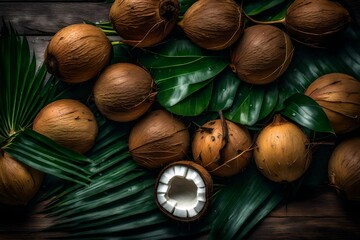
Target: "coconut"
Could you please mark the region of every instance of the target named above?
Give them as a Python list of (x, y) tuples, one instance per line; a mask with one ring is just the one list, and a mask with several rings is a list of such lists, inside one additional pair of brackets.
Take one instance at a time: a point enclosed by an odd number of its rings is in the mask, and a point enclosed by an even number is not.
[(341, 5), (337, 2), (330, 0), (296, 0), (288, 7), (285, 19), (285, 26), (289, 35), (298, 41), (307, 45), (316, 47), (323, 46), (331, 41), (333, 37), (346, 27), (351, 20), (349, 12)]
[(349, 75), (341, 73), (330, 73), (321, 76), (311, 83), (306, 90), (305, 94), (317, 102), (322, 108), (326, 114), (336, 134), (341, 134), (350, 132), (360, 127), (360, 82), (353, 77)]
[(160, 210), (169, 217), (177, 221), (188, 222), (196, 220), (202, 217), (208, 208), (213, 189), (213, 182), (209, 173), (200, 165), (188, 160), (181, 160), (167, 165), (160, 173), (155, 186), (155, 201)]
[(189, 150), (190, 140), (189, 131), (183, 122), (165, 110), (155, 110), (142, 117), (133, 127), (130, 132), (128, 144), (130, 153), (134, 161), (141, 166), (151, 169), (160, 168), (170, 163), (184, 159)]
[(148, 111), (155, 99), (154, 82), (150, 74), (144, 69), (134, 64), (128, 63), (116, 63), (107, 67), (96, 82), (94, 88), (94, 98), (96, 106), (103, 115), (112, 120), (120, 122), (128, 122), (137, 119), (147, 111)]
[(86, 153), (94, 145), (98, 130), (97, 122), (91, 110), (84, 104), (76, 100), (70, 99), (61, 99), (50, 103), (40, 110), (33, 122), (33, 130), (46, 136), (61, 145), (75, 151), (82, 153)]
[(201, 1), (197, 1), (190, 6), (185, 13), (183, 18), (179, 23), (179, 25), (190, 40), (199, 46), (206, 49), (213, 50), (220, 50), (230, 47), (241, 35), (244, 28), (244, 18), (241, 7), (233, 0), (225, 0), (221, 1), (215, 0), (203, 0)]
[(360, 201), (360, 141), (360, 137), (354, 137), (343, 141), (335, 148), (329, 160), (328, 167), (328, 174), (331, 185), (338, 190), (339, 193), (344, 194), (347, 199), (356, 201)]
[(110, 9), (109, 17), (112, 24), (117, 33), (124, 39), (121, 41), (135, 47), (149, 47), (159, 43), (170, 33), (175, 26), (180, 12), (180, 8), (178, 0), (115, 0)]
[(38, 191), (42, 183), (43, 179), (43, 173), (20, 162), (16, 160), (6, 152), (1, 152), (0, 155), (0, 203), (10, 205), (26, 205), (35, 195)]
[(46, 49), (44, 59), (48, 72), (55, 75), (65, 82), (72, 83), (80, 83), (94, 78), (103, 68), (109, 61), (111, 56), (112, 46), (109, 40), (100, 28), (87, 24), (72, 24), (61, 29), (51, 39)]
[(309, 139), (298, 126), (286, 120), (279, 115), (275, 115), (273, 121), (260, 131), (256, 139), (256, 145), (254, 151), (254, 158), (257, 167), (264, 176), (273, 181), (278, 182), (292, 182), (300, 178), (305, 173), (309, 166), (311, 158), (311, 153), (309, 149)]
[(273, 82), (285, 72), (292, 59), (294, 49), (290, 38), (288, 35), (278, 28), (270, 25), (255, 25), (245, 29), (243, 35), (235, 45), (231, 54), (231, 64), (230, 66), (232, 69), (240, 79), (248, 83), (255, 84), (267, 84)]
[(221, 177), (230, 177), (244, 170), (249, 163), (252, 156), (252, 152), (251, 148), (252, 144), (252, 139), (247, 129), (243, 126), (238, 125), (230, 121), (218, 119), (207, 122), (196, 131), (193, 137), (192, 144), (192, 154), (195, 161), (204, 167), (213, 175)]

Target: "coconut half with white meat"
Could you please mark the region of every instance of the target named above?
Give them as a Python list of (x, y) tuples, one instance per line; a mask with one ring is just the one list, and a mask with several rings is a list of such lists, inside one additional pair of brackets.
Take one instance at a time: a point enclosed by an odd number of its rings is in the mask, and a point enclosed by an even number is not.
[(202, 217), (208, 208), (213, 189), (213, 182), (211, 177), (207, 170), (200, 165), (194, 162), (186, 160), (175, 162), (165, 167), (160, 173), (155, 186), (155, 196), (156, 204), (163, 213), (172, 219), (183, 222), (188, 222), (196, 220)]

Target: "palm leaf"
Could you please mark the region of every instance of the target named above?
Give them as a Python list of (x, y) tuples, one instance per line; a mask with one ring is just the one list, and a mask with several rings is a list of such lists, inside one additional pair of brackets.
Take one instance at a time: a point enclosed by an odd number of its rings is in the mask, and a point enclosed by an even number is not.
[(89, 164), (87, 158), (74, 152), (65, 149), (49, 139), (30, 130), (33, 121), (36, 115), (44, 106), (57, 98), (61, 94), (59, 81), (52, 76), (48, 76), (43, 63), (38, 70), (36, 64), (34, 53), (31, 57), (29, 46), (26, 38), (18, 36), (16, 32), (10, 25), (9, 27), (3, 22), (1, 30), (0, 45), (0, 104), (1, 108), (0, 115), (0, 145), (1, 149), (8, 152), (19, 161), (46, 173), (52, 174), (58, 177), (83, 184), (89, 184), (88, 172), (81, 169), (85, 164)]
[[(46, 206), (41, 213), (46, 215), (48, 219), (56, 219), (47, 227), (46, 232), (66, 232), (66, 238), (86, 239), (97, 238), (105, 239), (115, 235), (124, 239), (141, 237), (166, 239), (179, 236), (179, 224), (170, 221), (158, 210), (154, 200), (154, 184), (156, 176), (153, 172), (138, 167), (130, 157), (127, 147), (127, 140), (130, 126), (111, 122), (98, 115), (100, 129), (96, 144), (87, 156), (93, 163), (83, 168), (91, 172), (91, 185), (83, 186), (76, 184), (67, 184), (53, 192), (48, 198), (42, 200), (39, 204)], [(185, 229), (180, 235), (192, 236), (203, 232), (207, 225), (203, 224), (200, 228)]]
[(220, 191), (217, 196), (214, 203), (214, 208), (216, 212), (216, 216), (212, 224), (210, 235), (210, 239), (231, 239), (245, 236), (256, 224), (259, 221), (277, 206), (284, 197), (283, 185), (272, 183), (264, 178), (256, 169), (253, 163), (244, 173), (238, 176), (229, 184)]

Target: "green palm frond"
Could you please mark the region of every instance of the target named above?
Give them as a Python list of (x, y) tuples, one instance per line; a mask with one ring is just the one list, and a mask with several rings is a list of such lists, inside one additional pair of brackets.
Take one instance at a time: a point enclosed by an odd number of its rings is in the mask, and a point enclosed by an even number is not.
[(198, 234), (208, 229), (208, 225), (203, 223), (200, 228), (187, 228), (169, 220), (158, 210), (154, 200), (154, 185), (156, 177), (156, 172), (152, 172), (139, 167), (131, 158), (127, 145), (129, 130), (131, 126), (108, 121), (97, 114), (100, 129), (98, 138), (94, 148), (86, 155), (93, 163), (85, 167), (91, 174), (92, 183), (87, 186), (76, 184), (66, 185), (52, 193), (48, 198), (38, 204), (46, 206), (43, 212), (50, 219), (56, 219), (45, 231), (67, 232), (66, 238), (86, 239), (97, 238), (105, 239), (112, 236), (117, 236), (121, 238), (146, 238), (165, 239), (177, 237), (180, 235), (191, 236)]
[(3, 22), (1, 27), (0, 48), (0, 104), (1, 108), (0, 115), (0, 148), (12, 154), (17, 160), (46, 173), (52, 174), (58, 177), (83, 184), (87, 184), (91, 181), (88, 177), (89, 173), (83, 170), (82, 166), (90, 161), (86, 157), (72, 151), (65, 149), (49, 139), (30, 130), (33, 121), (37, 113), (47, 104), (53, 101), (61, 95), (62, 91), (60, 81), (48, 75), (44, 63), (37, 69), (35, 55), (31, 54), (28, 42), (25, 37), (20, 37), (12, 27)]

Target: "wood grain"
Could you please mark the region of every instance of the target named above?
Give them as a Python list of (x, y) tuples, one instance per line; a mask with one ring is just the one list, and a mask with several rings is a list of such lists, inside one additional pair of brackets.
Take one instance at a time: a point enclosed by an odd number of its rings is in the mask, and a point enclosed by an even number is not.
[(0, 2), (0, 18), (3, 18), (11, 23), (18, 32), (23, 35), (52, 35), (60, 29), (68, 25), (76, 23), (80, 23), (84, 20), (94, 21), (92, 22), (101, 21), (108, 21), (108, 15), (111, 4), (104, 3), (84, 2), (43, 2), (45, 3), (37, 2), (33, 2), (29, 3), (19, 2), (10, 3)]
[(293, 217), (289, 218), (279, 217), (267, 217), (252, 231), (248, 238), (250, 240), (259, 240), (257, 239), (266, 240), (285, 240), (292, 239), (290, 240), (302, 239), (317, 240), (322, 239), (331, 240), (335, 239), (344, 240), (353, 240), (360, 239), (360, 226), (359, 222), (351, 221), (345, 217), (323, 217), (319, 218), (311, 217)]

